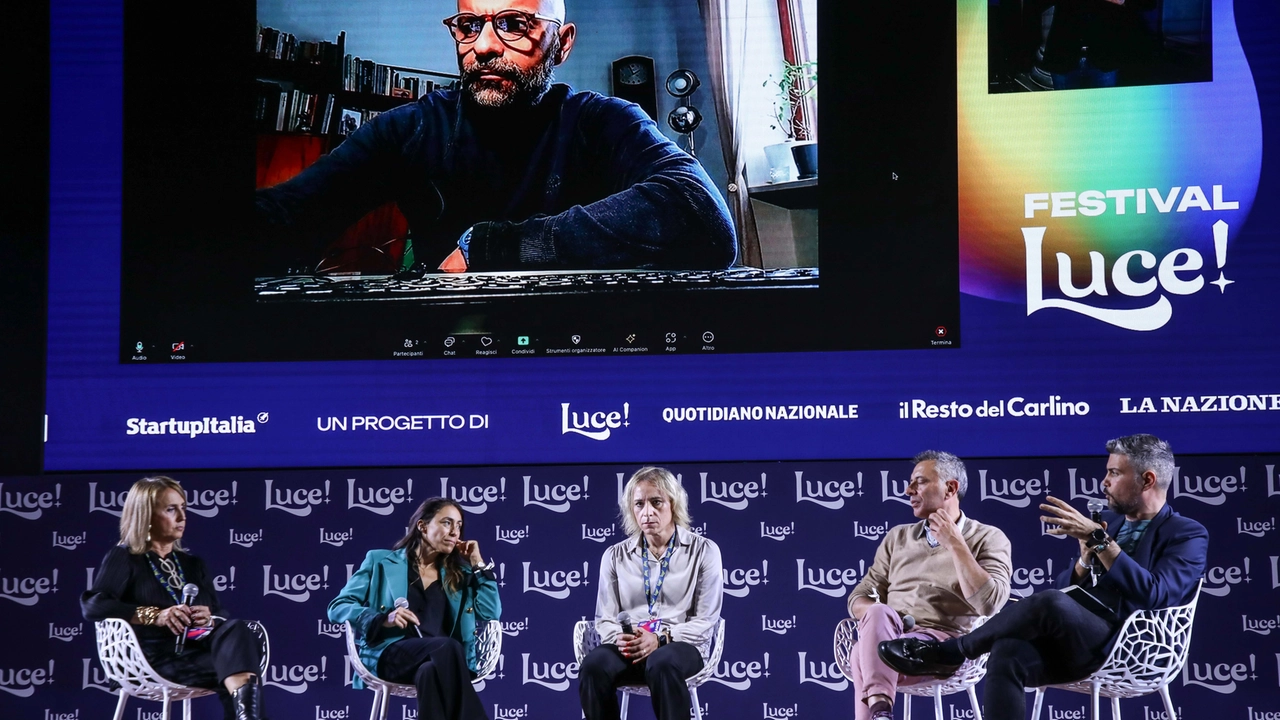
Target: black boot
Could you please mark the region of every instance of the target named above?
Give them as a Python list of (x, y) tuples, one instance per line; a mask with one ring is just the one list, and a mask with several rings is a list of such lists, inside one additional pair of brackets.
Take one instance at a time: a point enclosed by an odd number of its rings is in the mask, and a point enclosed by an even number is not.
[(234, 713), (234, 720), (263, 720), (262, 707), (262, 689), (256, 677), (230, 694), (230, 703)]

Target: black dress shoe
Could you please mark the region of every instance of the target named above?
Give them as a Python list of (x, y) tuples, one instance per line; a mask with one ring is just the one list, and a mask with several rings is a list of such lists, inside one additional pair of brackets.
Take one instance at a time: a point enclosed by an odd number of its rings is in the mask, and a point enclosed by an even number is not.
[(960, 666), (940, 662), (938, 658), (940, 643), (932, 640), (922, 640), (915, 638), (901, 638), (880, 643), (877, 649), (879, 658), (887, 665), (901, 674), (909, 676), (935, 676), (941, 678), (949, 677), (957, 671)]
[(262, 689), (255, 677), (232, 693), (230, 697), (231, 708), (234, 713), (234, 720), (262, 720)]

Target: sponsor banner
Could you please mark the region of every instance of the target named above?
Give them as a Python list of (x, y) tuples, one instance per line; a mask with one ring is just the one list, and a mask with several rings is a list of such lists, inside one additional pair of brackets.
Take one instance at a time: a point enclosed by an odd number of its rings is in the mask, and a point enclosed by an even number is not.
[[(1115, 434), (1114, 428), (1141, 416), (1189, 451), (1214, 452), (1269, 449), (1269, 440), (1280, 432), (1280, 394), (1270, 387), (1175, 388), (1176, 371), (1121, 381), (1109, 373), (1053, 374), (1051, 390), (1041, 390), (1047, 378), (1028, 377), (1014, 368), (966, 388), (963, 373), (943, 373), (942, 392), (919, 393), (907, 382), (878, 384), (853, 399), (813, 397), (815, 388), (784, 404), (748, 396), (714, 405), (706, 387), (668, 382), (660, 367), (652, 365), (638, 381), (659, 388), (642, 403), (625, 400), (548, 403), (541, 397), (514, 395), (482, 412), (315, 415), (307, 406), (359, 405), (361, 398), (337, 386), (322, 399), (288, 397), (300, 384), (275, 396), (295, 412), (257, 415), (261, 420), (207, 416), (184, 420), (176, 416), (199, 413), (199, 399), (183, 400), (164, 421), (118, 416), (116, 407), (82, 402), (69, 414), (71, 398), (51, 393), (46, 463), (55, 470), (138, 465), (207, 467), (246, 466), (359, 466), (373, 456), (390, 465), (558, 462), (568, 457), (593, 463), (640, 455), (657, 445), (671, 458), (726, 460), (803, 456), (814, 459), (829, 457), (907, 455), (915, 450), (917, 425), (926, 424), (946, 445), (967, 447), (984, 454), (1001, 455), (1022, 444), (1065, 455), (1095, 452), (1099, 439)], [(934, 376), (943, 371), (931, 358), (917, 355), (886, 364), (874, 357), (856, 360), (868, 375)], [(58, 498), (0, 498), (0, 513), (33, 514)], [(117, 436), (104, 431), (115, 422), (141, 428)], [(76, 448), (91, 444), (96, 449), (93, 460), (75, 455)], [(441, 441), (404, 442), (406, 434)], [(159, 390), (142, 386), (139, 397)], [(816, 375), (836, 371), (823, 366)]]

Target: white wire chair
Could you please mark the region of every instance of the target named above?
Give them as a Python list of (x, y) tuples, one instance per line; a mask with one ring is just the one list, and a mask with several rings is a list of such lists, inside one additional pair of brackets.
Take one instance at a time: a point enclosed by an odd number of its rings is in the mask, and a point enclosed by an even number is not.
[[(983, 720), (975, 688), (976, 684), (985, 676), (988, 655), (984, 654), (979, 658), (965, 661), (954, 674), (944, 679), (931, 679), (908, 685), (900, 685), (897, 689), (903, 696), (903, 720), (911, 720), (911, 699), (913, 697), (933, 697), (936, 720), (944, 720), (942, 696), (966, 691), (972, 705), (974, 720)], [(851, 683), (855, 681), (851, 674), (850, 655), (857, 640), (857, 621), (851, 617), (838, 622), (833, 639), (833, 650), (836, 662), (841, 672)], [(988, 617), (978, 616), (971, 629), (975, 629), (987, 621)]]
[[(721, 658), (724, 642), (724, 621), (722, 617), (716, 624), (708, 657), (705, 660), (703, 668), (696, 674), (686, 680), (691, 695), (692, 713), (694, 720), (703, 720), (702, 711), (698, 696), (697, 689), (713, 676)], [(593, 621), (581, 620), (574, 625), (574, 650), (576, 660), (580, 667), (585, 656), (602, 643)], [(630, 695), (650, 696), (650, 690), (645, 684), (618, 686), (622, 694), (620, 709), (620, 720), (627, 720)]]
[[(417, 698), (416, 687), (411, 684), (394, 683), (379, 678), (364, 665), (360, 658), (355, 639), (355, 634), (350, 622), (345, 622), (347, 654), (353, 669), (367, 687), (375, 693), (374, 701), (370, 714), (370, 720), (386, 720), (390, 696), (406, 698)], [(482, 682), (485, 677), (492, 673), (500, 660), (502, 637), (501, 623), (497, 620), (490, 620), (477, 627), (475, 639), (476, 645), (477, 664), (476, 679), (472, 681), (473, 685)]]
[[(99, 660), (107, 677), (120, 686), (114, 720), (122, 720), (127, 699), (131, 696), (162, 703), (161, 720), (171, 720), (171, 702), (182, 701), (184, 720), (191, 720), (191, 699), (215, 694), (216, 690), (179, 685), (158, 675), (144, 656), (132, 626), (124, 619), (111, 618), (94, 623)], [(269, 637), (264, 626), (254, 620), (245, 623), (260, 641), (260, 679), (264, 681), (270, 658)]]
[(1124, 622), (1112, 650), (1103, 665), (1089, 677), (1079, 681), (1036, 688), (1032, 719), (1039, 720), (1045, 689), (1052, 688), (1090, 694), (1093, 720), (1100, 719), (1100, 697), (1110, 698), (1113, 720), (1120, 720), (1119, 702), (1121, 698), (1131, 698), (1158, 692), (1162, 698), (1168, 718), (1177, 718), (1168, 688), (1169, 683), (1180, 674), (1187, 659), (1196, 607), (1203, 582), (1202, 578), (1188, 604), (1163, 609), (1134, 611)]

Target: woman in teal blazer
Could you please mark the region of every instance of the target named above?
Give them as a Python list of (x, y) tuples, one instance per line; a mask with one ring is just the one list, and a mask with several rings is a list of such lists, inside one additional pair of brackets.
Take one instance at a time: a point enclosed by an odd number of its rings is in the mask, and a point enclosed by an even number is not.
[[(461, 507), (449, 498), (427, 499), (411, 516), (406, 535), (390, 550), (372, 550), (327, 610), (331, 622), (351, 622), (361, 661), (383, 680), (416, 685), (420, 718), (455, 720), (479, 720), (487, 718), (470, 680), (476, 670), (475, 627), (500, 617), (501, 607), (492, 562), (485, 564), (476, 541), (461, 540), (463, 519)], [(362, 687), (357, 677), (352, 684)]]

